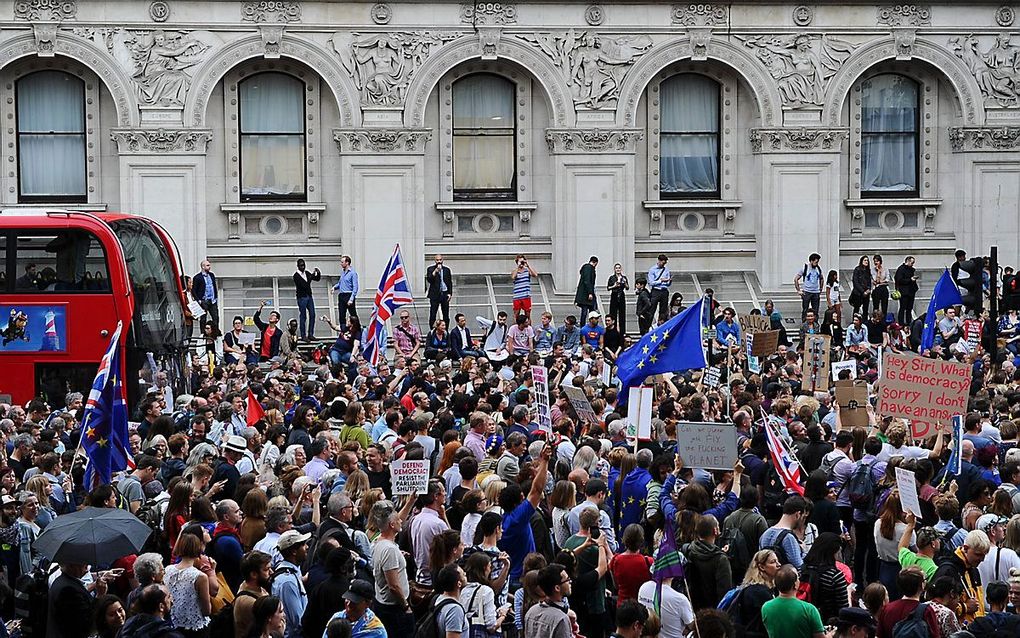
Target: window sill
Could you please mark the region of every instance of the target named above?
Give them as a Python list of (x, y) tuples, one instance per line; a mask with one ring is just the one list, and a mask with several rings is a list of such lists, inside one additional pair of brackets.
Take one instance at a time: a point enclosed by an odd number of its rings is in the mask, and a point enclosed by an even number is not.
[(486, 235), (491, 235), (509, 237), (515, 235), (522, 239), (530, 239), (530, 225), (531, 217), (538, 207), (537, 202), (495, 201), (467, 201), (462, 200), (450, 202), (435, 202), (435, 208), (443, 217), (443, 239), (452, 239), (456, 236), (476, 238)]
[[(866, 231), (909, 233), (919, 226), (925, 236), (935, 236), (935, 220), (939, 207), (943, 204), (943, 199), (910, 197), (911, 198), (859, 198), (845, 199), (844, 203), (850, 215), (850, 236), (862, 236)], [(903, 227), (904, 212), (916, 214), (922, 221), (913, 226)], [(879, 227), (866, 227), (866, 220), (869, 215), (878, 215)], [(893, 220), (891, 224), (882, 220)]]
[(252, 202), (248, 203), (224, 203), (219, 206), (222, 213), (228, 216), (228, 241), (239, 242), (244, 235), (246, 239), (276, 241), (289, 239), (312, 240), (319, 240), (319, 219), (326, 209), (326, 203), (292, 202)]
[(735, 237), (734, 221), (738, 210), (742, 205), (742, 200), (702, 199), (643, 200), (642, 205), (648, 212), (650, 216), (649, 236), (656, 237), (664, 235), (717, 231), (721, 229), (724, 237)]

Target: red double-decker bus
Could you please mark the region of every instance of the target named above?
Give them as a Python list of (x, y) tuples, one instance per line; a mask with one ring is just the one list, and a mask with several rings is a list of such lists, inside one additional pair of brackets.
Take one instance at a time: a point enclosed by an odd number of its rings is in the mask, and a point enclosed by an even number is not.
[(185, 300), (179, 255), (171, 236), (155, 222), (141, 216), (42, 209), (0, 210), (0, 254), (5, 258), (0, 270), (0, 393), (21, 404), (41, 394), (53, 405), (61, 405), (68, 390), (87, 392), (118, 321), (123, 321), (124, 371), (130, 408), (137, 404), (140, 372), (155, 365), (167, 371), (175, 384), (179, 384), (186, 347)]

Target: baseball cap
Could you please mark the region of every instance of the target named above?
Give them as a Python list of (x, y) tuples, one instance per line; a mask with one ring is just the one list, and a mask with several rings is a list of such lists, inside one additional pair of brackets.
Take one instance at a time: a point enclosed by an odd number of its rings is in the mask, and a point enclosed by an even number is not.
[(295, 530), (288, 530), (281, 535), (277, 542), (277, 547), (280, 551), (284, 551), (289, 548), (295, 545), (307, 542), (311, 537), (311, 533), (302, 534)]
[(588, 319), (601, 317), (601, 314), (597, 311), (592, 310), (588, 313), (587, 317)]
[(1010, 522), (1008, 518), (994, 514), (984, 514), (978, 518), (975, 525), (975, 529), (983, 531), (987, 533), (988, 529), (996, 525), (1004, 525)]
[(0, 506), (5, 506), (13, 504), (17, 504), (18, 501), (13, 497), (9, 495), (3, 495), (0, 501)]
[(352, 582), (347, 592), (342, 595), (343, 598), (354, 603), (359, 603), (373, 600), (375, 591), (374, 585), (366, 580), (358, 579)]

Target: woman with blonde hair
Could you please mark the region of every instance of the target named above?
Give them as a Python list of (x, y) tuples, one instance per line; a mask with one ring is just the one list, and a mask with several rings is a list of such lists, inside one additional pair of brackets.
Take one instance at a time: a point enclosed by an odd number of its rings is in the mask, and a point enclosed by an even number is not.
[(25, 489), (33, 494), (37, 497), (39, 505), (39, 511), (38, 516), (35, 521), (42, 530), (58, 516), (55, 510), (51, 505), (50, 495), (53, 493), (53, 486), (47, 478), (38, 474), (29, 479), (25, 485)]
[[(897, 585), (897, 575), (902, 569), (898, 559), (899, 549), (899, 541), (903, 536), (907, 526), (905, 519), (905, 513), (902, 507), (898, 490), (894, 489), (890, 494), (881, 508), (878, 519), (875, 523), (874, 532), (877, 554), (879, 561), (879, 581), (886, 587), (890, 600), (895, 601), (901, 597)], [(911, 533), (910, 546), (916, 546), (916, 536)]]
[(775, 597), (775, 577), (782, 565), (774, 550), (766, 549), (755, 553), (745, 574), (740, 588), (729, 609), (734, 622), (746, 628), (746, 637), (751, 638), (767, 638), (767, 633), (760, 614), (761, 606)]
[(350, 474), (343, 490), (348, 494), (357, 508), (359, 501), (370, 488), (369, 479), (367, 473), (361, 470), (356, 470)]
[(1005, 528), (1005, 537), (1001, 544), (1003, 547), (1007, 547), (1016, 551), (1020, 552), (1020, 514), (1011, 517)]
[(491, 505), (484, 511), (488, 512), (492, 511), (503, 515), (502, 509), (499, 505), (499, 496), (502, 491), (507, 485), (506, 481), (495, 479), (490, 479), (485, 485), (483, 489), (486, 499)]

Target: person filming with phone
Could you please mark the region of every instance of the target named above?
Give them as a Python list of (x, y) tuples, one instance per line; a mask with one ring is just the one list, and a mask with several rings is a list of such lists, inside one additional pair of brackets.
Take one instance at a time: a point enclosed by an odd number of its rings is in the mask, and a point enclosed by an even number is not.
[(259, 309), (254, 313), (253, 320), (254, 324), (261, 331), (261, 337), (259, 349), (259, 361), (265, 362), (280, 354), (283, 331), (278, 325), (281, 317), (279, 312), (275, 310), (270, 311), (268, 323), (264, 322), (261, 317), (261, 313), (264, 307), (272, 303), (264, 300), (260, 302)]
[(580, 602), (579, 606), (572, 605), (572, 609), (576, 611), (581, 634), (588, 638), (604, 638), (609, 624), (606, 595), (606, 576), (613, 553), (609, 546), (608, 539), (599, 527), (600, 510), (590, 507), (581, 510), (579, 517), (580, 529), (564, 543), (564, 550), (571, 552), (575, 561), (573, 569), (573, 590), (571, 598)]

